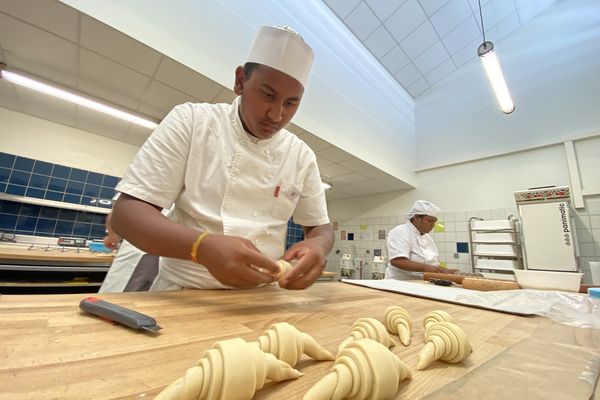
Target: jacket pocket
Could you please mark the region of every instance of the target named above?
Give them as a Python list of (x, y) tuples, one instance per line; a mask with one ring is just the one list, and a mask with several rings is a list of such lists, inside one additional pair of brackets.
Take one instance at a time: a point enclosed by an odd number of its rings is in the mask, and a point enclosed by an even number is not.
[(301, 185), (295, 184), (297, 185), (282, 185), (277, 197), (275, 199), (272, 214), (274, 217), (281, 218), (288, 220), (291, 218), (298, 202), (302, 188)]

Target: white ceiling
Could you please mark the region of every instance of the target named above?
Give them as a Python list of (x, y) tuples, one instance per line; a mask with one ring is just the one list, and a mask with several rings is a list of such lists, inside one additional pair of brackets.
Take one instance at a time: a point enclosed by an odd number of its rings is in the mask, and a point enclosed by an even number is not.
[[(235, 97), (232, 91), (149, 47), (90, 17), (56, 0), (1, 0), (0, 5), (0, 60), (13, 68), (160, 121), (172, 107), (183, 102), (229, 102)], [(477, 0), (323, 0), (356, 37), (414, 98), (474, 57), (481, 40)], [(141, 145), (149, 134), (148, 130), (21, 88), (0, 80), (0, 106), (77, 128), (136, 146)], [(306, 142), (316, 153), (323, 179), (333, 184), (334, 189), (326, 193), (329, 200), (354, 197), (397, 190), (410, 190), (410, 186), (298, 126), (292, 125), (288, 128)], [(482, 0), (486, 38), (496, 42), (553, 4), (556, 0)]]
[[(1, 0), (0, 5), (0, 58), (8, 67), (79, 92), (160, 121), (173, 106), (187, 101), (200, 102), (231, 102), (235, 96), (232, 91), (143, 44), (88, 16), (55, 0)], [(149, 130), (31, 91), (0, 80), (0, 106), (9, 109), (80, 129), (136, 146), (141, 145), (150, 134)], [(300, 137), (315, 151), (323, 179), (333, 184), (334, 188), (326, 193), (329, 200), (400, 190), (409, 190), (410, 186), (293, 124), (289, 129)]]
[[(478, 0), (323, 0), (357, 38), (405, 89), (414, 99), (475, 57), (478, 47), (482, 42), (482, 36)], [(481, 0), (482, 10), (486, 39), (496, 43), (514, 31), (553, 4), (557, 0)]]

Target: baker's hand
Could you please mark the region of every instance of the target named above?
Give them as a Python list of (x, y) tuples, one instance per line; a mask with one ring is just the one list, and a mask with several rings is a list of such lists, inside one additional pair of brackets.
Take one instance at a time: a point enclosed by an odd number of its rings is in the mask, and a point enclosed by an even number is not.
[(288, 289), (305, 289), (317, 280), (320, 276), (325, 267), (326, 255), (324, 254), (323, 247), (317, 240), (311, 239), (307, 239), (293, 245), (284, 255), (283, 260), (287, 261), (298, 260), (296, 266), (292, 269), (283, 277), (279, 281), (280, 287)]
[(455, 269), (443, 268), (440, 267), (440, 269), (444, 271), (444, 273), (451, 274), (455, 274), (460, 271), (459, 269)]
[(103, 242), (104, 246), (110, 249), (115, 250), (119, 248), (119, 244), (121, 240), (120, 236), (113, 232), (107, 232), (106, 236), (103, 238)]
[(429, 265), (430, 269), (429, 267), (427, 271), (424, 272), (442, 273), (445, 274), (453, 274), (457, 272), (459, 270), (455, 269), (449, 269), (438, 266)]
[(240, 288), (248, 288), (270, 283), (274, 281), (279, 271), (279, 265), (274, 261), (260, 252), (251, 241), (240, 237), (223, 235), (209, 234), (201, 242), (197, 250), (197, 259), (220, 283)]

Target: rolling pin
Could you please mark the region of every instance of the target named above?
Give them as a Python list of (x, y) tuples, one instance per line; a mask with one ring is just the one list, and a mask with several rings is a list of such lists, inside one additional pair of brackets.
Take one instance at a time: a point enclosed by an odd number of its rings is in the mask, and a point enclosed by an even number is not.
[(462, 284), (463, 280), (467, 277), (461, 275), (451, 274), (438, 273), (428, 272), (424, 272), (423, 275), (423, 280), (429, 281), (432, 279), (439, 279), (448, 280), (455, 283), (460, 284)]
[(423, 279), (428, 281), (432, 279), (442, 279), (451, 281), (458, 284), (462, 284), (464, 288), (483, 291), (504, 290), (521, 289), (517, 282), (505, 280), (498, 280), (483, 278), (468, 277), (459, 275), (451, 274), (435, 273), (425, 272), (423, 275)]
[(502, 280), (498, 280), (483, 278), (479, 278), (465, 277), (462, 282), (463, 288), (474, 290), (485, 291), (508, 290), (521, 289), (518, 283), (514, 281)]

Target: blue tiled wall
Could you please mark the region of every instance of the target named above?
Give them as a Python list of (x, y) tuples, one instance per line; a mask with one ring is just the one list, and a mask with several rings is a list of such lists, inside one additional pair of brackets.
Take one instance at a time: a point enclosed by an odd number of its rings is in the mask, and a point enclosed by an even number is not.
[[(67, 203), (108, 208), (112, 207), (110, 201), (115, 193), (114, 188), (120, 178), (93, 172), (0, 152), (0, 193), (50, 200)], [(79, 211), (16, 202), (0, 199), (0, 232), (52, 237), (65, 236), (81, 237), (89, 239), (98, 239), (104, 236), (104, 229), (105, 214)]]
[(119, 179), (118, 177), (79, 169), (0, 152), (0, 191), (8, 194), (77, 204), (111, 208), (110, 201), (115, 193), (114, 189)]
[(288, 222), (288, 226), (286, 238), (286, 250), (291, 247), (295, 243), (304, 240), (304, 232), (301, 226), (296, 224), (290, 219)]
[(101, 214), (28, 204), (4, 200), (0, 200), (0, 231), (8, 233), (53, 237), (65, 236), (92, 239), (99, 239), (103, 237), (105, 229), (104, 225), (105, 215)]

